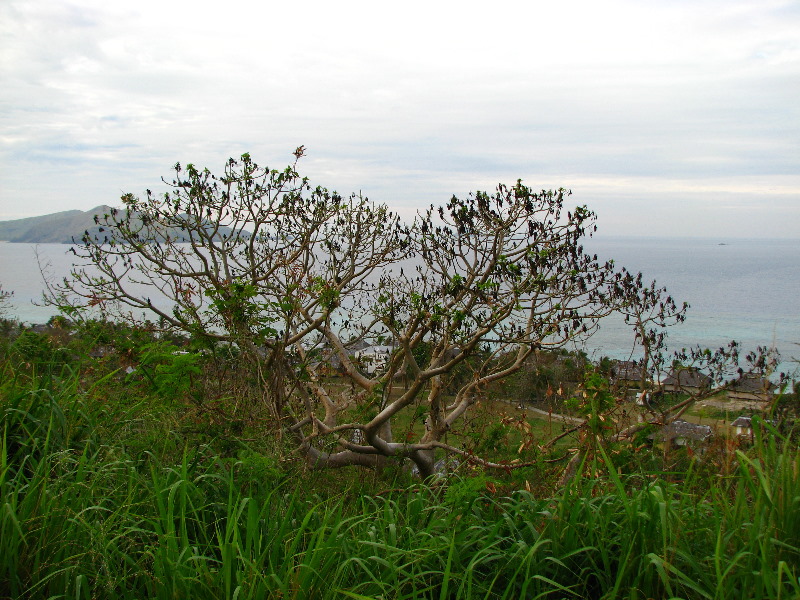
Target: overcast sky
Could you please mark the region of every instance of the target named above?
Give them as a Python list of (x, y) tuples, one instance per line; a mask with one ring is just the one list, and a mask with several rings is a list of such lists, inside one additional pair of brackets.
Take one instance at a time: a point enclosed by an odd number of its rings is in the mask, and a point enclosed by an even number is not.
[(120, 194), (155, 189), (177, 160), (220, 171), (227, 157), (249, 152), (257, 162), (278, 168), (288, 164), (297, 145), (308, 148), (299, 170), (317, 184), (348, 194), (357, 190), (408, 215), (432, 203), (521, 178), (535, 188), (570, 187), (573, 203), (586, 204), (598, 213), (601, 234), (732, 237), (800, 237), (800, 1), (712, 0), (421, 2), (282, 1), (242, 2), (1, 0), (0, 15), (0, 220), (119, 203)]

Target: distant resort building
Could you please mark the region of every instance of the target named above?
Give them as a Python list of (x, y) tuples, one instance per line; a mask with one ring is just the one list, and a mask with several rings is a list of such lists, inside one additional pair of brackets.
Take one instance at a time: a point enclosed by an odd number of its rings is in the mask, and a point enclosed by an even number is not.
[(774, 386), (768, 379), (756, 373), (744, 373), (739, 378), (730, 385), (727, 391), (727, 395), (730, 400), (748, 400), (762, 402), (766, 402), (772, 400)]
[[(344, 368), (340, 355), (332, 346), (326, 343), (320, 348), (316, 352), (317, 359), (311, 365), (318, 373), (326, 375), (338, 375)], [(344, 347), (350, 357), (355, 358), (355, 354), (364, 349), (369, 347), (371, 344), (359, 339), (345, 343)]]
[(649, 437), (655, 442), (663, 445), (667, 448), (674, 447), (682, 447), (686, 446), (697, 447), (708, 441), (714, 435), (711, 426), (693, 424), (683, 420), (676, 420), (662, 427), (659, 431)]
[(713, 381), (712, 378), (695, 368), (689, 367), (680, 367), (672, 369), (661, 383), (664, 392), (685, 393), (694, 395), (711, 389)]
[(385, 345), (377, 345), (375, 346), (369, 346), (355, 352), (355, 359), (362, 367), (368, 375), (373, 375), (385, 369), (388, 365), (392, 355), (396, 348), (395, 346)]
[(628, 387), (640, 386), (642, 379), (642, 365), (636, 361), (617, 361), (611, 370), (611, 378), (614, 383)]

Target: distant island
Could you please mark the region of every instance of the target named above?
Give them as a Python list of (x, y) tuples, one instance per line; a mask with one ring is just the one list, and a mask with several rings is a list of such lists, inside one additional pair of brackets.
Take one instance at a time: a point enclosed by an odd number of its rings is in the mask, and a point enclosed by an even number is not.
[[(76, 244), (81, 242), (85, 234), (101, 239), (108, 234), (108, 229), (103, 230), (95, 221), (95, 215), (102, 216), (111, 212), (112, 206), (102, 205), (88, 211), (72, 210), (64, 211), (36, 217), (32, 217), (13, 220), (0, 221), (0, 241), (15, 243), (27, 243)], [(189, 241), (179, 229), (167, 231), (170, 238), (180, 241)], [(231, 231), (228, 227), (220, 227), (218, 232), (220, 236), (230, 235)]]
[(16, 243), (46, 243), (69, 244), (80, 242), (86, 230), (91, 234), (99, 234), (99, 228), (94, 221), (94, 216), (110, 212), (111, 207), (103, 205), (85, 212), (78, 210), (71, 210), (54, 213), (42, 216), (25, 218), (0, 222), (0, 241), (6, 241)]

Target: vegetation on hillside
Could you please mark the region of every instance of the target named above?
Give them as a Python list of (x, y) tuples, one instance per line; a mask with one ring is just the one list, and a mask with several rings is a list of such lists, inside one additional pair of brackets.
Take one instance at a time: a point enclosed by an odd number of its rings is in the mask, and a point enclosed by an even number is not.
[[(800, 457), (795, 443), (772, 426), (757, 431), (753, 446), (717, 445), (695, 455), (687, 448), (662, 451), (603, 443), (585, 457), (584, 476), (559, 486), (558, 469), (544, 459), (514, 471), (491, 471), (462, 463), (456, 474), (424, 486), (403, 468), (385, 468), (363, 478), (357, 471), (313, 472), (281, 440), (261, 435), (268, 413), (240, 401), (249, 374), (236, 366), (194, 351), (188, 339), (164, 339), (150, 331), (102, 322), (77, 328), (56, 319), (47, 334), (7, 327), (0, 359), (0, 597), (127, 598), (732, 598), (800, 598)], [(495, 436), (494, 450), (508, 459), (518, 454), (517, 442)], [(217, 384), (220, 377), (241, 387), (228, 396)]]
[[(664, 328), (683, 319), (686, 309), (658, 286), (585, 252), (581, 242), (595, 229), (595, 215), (584, 206), (567, 207), (568, 191), (536, 191), (519, 182), (427, 209), (406, 225), (386, 207), (356, 194), (347, 199), (322, 187), (314, 187), (296, 171), (304, 148), (297, 148), (294, 163), (281, 171), (260, 166), (248, 155), (229, 160), (219, 177), (207, 169), (176, 164), (166, 192), (122, 196), (124, 206), (95, 217), (102, 232), (86, 234), (74, 251), (82, 263), (68, 278), (52, 284), (50, 300), (74, 319), (91, 310), (131, 322), (144, 311), (161, 332), (186, 334), (211, 350), (226, 346), (249, 368), (259, 400), (272, 415), (271, 429), (318, 469), (348, 466), (381, 467), (388, 462), (410, 460), (423, 476), (431, 476), (442, 452), (508, 469), (519, 466), (488, 461), (467, 448), (448, 442), (461, 433), (469, 413), (493, 385), (519, 372), (535, 352), (563, 347), (589, 336), (601, 318), (615, 311), (624, 314), (646, 355), (640, 369), (643, 381), (664, 364)], [(386, 346), (384, 369), (365, 369), (353, 360), (353, 348), (360, 344)], [(691, 362), (715, 371), (720, 378), (732, 353), (692, 354)], [(397, 429), (409, 414), (419, 416), (424, 429)], [(347, 385), (325, 379), (334, 366)], [(578, 452), (570, 469), (582, 459)]]

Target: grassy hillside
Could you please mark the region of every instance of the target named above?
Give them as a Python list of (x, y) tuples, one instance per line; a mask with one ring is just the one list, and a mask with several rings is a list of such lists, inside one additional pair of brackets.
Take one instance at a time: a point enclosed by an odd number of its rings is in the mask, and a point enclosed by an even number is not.
[(772, 429), (751, 446), (719, 448), (702, 456), (683, 452), (677, 462), (647, 451), (636, 460), (619, 448), (602, 446), (568, 486), (554, 483), (552, 463), (540, 462), (514, 474), (465, 468), (456, 475), (426, 486), (403, 469), (314, 471), (268, 432), (268, 417), (247, 401), (248, 381), (226, 357), (176, 352), (173, 342), (135, 329), (94, 324), (73, 332), (56, 323), (49, 335), (3, 328), (0, 347), (0, 598), (189, 598), (402, 599), (631, 598), (743, 599), (800, 598), (800, 455), (794, 443)]

